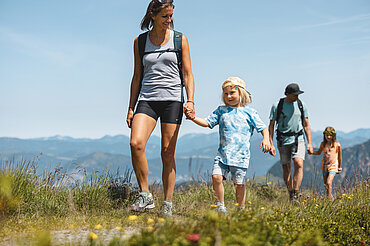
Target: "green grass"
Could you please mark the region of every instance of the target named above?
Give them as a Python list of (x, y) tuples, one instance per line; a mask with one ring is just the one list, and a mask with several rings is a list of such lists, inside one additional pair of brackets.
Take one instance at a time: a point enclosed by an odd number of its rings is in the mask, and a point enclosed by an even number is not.
[[(69, 176), (57, 169), (37, 175), (34, 163), (24, 161), (16, 163), (3, 163), (0, 170), (0, 239), (6, 237), (20, 237), (21, 242), (37, 245), (39, 244), (50, 245), (52, 232), (66, 230), (71, 234), (81, 234), (81, 232), (94, 232), (98, 238), (93, 239), (88, 236), (77, 241), (58, 242), (63, 244), (124, 245), (362, 245), (369, 242), (370, 207), (369, 180), (364, 179), (339, 187), (335, 187), (337, 198), (334, 202), (327, 201), (321, 194), (311, 190), (302, 190), (301, 197), (302, 205), (298, 207), (289, 203), (286, 189), (261, 179), (248, 181), (246, 191), (246, 209), (240, 212), (235, 205), (235, 193), (233, 185), (229, 182), (225, 182), (225, 201), (229, 212), (226, 217), (216, 213), (210, 206), (214, 200), (212, 186), (205, 182), (178, 187), (174, 195), (174, 218), (163, 221), (157, 216), (162, 196), (162, 188), (158, 185), (151, 186), (157, 207), (151, 212), (132, 217), (126, 206), (132, 202), (131, 185), (127, 183), (129, 178), (118, 179), (106, 173), (85, 178), (81, 183), (72, 182)], [(107, 232), (117, 230), (116, 236), (105, 240)], [(134, 230), (138, 233), (131, 236), (124, 236), (125, 232)], [(95, 226), (101, 224), (101, 228)]]

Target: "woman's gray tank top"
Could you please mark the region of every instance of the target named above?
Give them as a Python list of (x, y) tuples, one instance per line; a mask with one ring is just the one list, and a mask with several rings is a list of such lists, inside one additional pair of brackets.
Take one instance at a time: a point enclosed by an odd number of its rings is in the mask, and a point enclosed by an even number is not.
[[(181, 92), (182, 88), (177, 61), (176, 52), (164, 52), (162, 53), (151, 53), (143, 55), (143, 68), (144, 66), (142, 85), (138, 100), (149, 101), (181, 101)], [(174, 31), (171, 29), (169, 41), (162, 46), (156, 46), (152, 44), (148, 34), (144, 51), (146, 52), (170, 49), (174, 49)]]

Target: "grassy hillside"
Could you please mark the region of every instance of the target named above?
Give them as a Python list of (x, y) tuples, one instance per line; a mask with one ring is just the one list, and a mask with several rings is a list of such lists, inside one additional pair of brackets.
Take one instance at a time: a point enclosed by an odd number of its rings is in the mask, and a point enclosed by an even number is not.
[(60, 170), (53, 170), (37, 176), (31, 163), (23, 162), (2, 164), (0, 171), (0, 244), (55, 245), (187, 245), (364, 245), (369, 242), (370, 207), (369, 181), (368, 177), (359, 178), (357, 182), (345, 187), (337, 187), (336, 199), (333, 203), (325, 200), (321, 195), (310, 190), (303, 190), (301, 196), (302, 205), (297, 207), (288, 202), (286, 190), (268, 180), (259, 185), (251, 181), (247, 182), (246, 209), (240, 212), (234, 202), (234, 189), (232, 184), (226, 182), (225, 197), (228, 215), (224, 216), (216, 213), (211, 206), (214, 200), (211, 184), (205, 182), (178, 186), (174, 198), (174, 215), (172, 219), (164, 219), (157, 216), (162, 195), (161, 186), (151, 185), (157, 207), (151, 212), (144, 214), (131, 214), (126, 207), (133, 201), (135, 191), (129, 183), (131, 173), (127, 172), (124, 178), (111, 177), (108, 173), (86, 177), (80, 182), (76, 183)]

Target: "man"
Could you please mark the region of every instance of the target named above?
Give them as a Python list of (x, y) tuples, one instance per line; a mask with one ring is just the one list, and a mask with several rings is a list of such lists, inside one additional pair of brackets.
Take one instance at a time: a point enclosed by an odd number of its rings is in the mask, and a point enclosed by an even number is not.
[[(298, 99), (298, 95), (304, 93), (299, 88), (298, 84), (292, 83), (286, 87), (285, 92), (286, 97), (281, 99), (272, 106), (270, 114), (270, 122), (269, 126), (270, 142), (271, 146), (270, 153), (275, 156), (276, 154), (276, 150), (273, 144), (273, 140), (275, 121), (277, 125), (277, 142), (280, 155), (280, 159), (283, 170), (283, 175), (285, 183), (289, 192), (290, 200), (295, 203), (299, 204), (298, 195), (303, 176), (303, 166), (305, 155), (305, 144), (303, 134), (304, 130), (307, 141), (307, 150), (309, 154), (313, 153), (311, 138), (311, 132), (308, 117), (307, 109), (304, 103)], [(291, 159), (293, 159), (294, 167), (294, 174), (292, 180), (291, 171)]]

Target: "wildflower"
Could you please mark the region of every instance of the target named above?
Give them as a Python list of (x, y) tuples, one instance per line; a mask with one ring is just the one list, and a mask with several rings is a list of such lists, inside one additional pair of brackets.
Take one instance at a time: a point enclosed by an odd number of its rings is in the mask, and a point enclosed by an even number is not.
[(150, 218), (148, 218), (147, 223), (150, 224), (154, 223), (154, 220)]
[(216, 208), (218, 206), (214, 204), (211, 205), (212, 208)]
[(314, 197), (313, 199), (314, 203), (316, 200)]
[(266, 208), (262, 207), (259, 209), (263, 210)]
[(155, 229), (151, 226), (149, 226), (147, 227), (148, 231), (153, 231)]
[(165, 222), (165, 219), (163, 218), (158, 218), (158, 221), (161, 222)]
[(102, 225), (98, 224), (94, 226), (94, 229), (101, 230), (103, 228)]
[(272, 182), (267, 182), (267, 185), (270, 185), (271, 183)]
[(315, 205), (316, 209), (319, 205), (317, 204)]
[(364, 229), (366, 228), (362, 227), (361, 226), (362, 230), (366, 230)]
[(198, 242), (200, 239), (200, 235), (198, 234), (188, 234), (186, 237), (189, 241), (194, 242)]
[(74, 225), (70, 225), (69, 228), (70, 229), (72, 230), (76, 228), (75, 227)]
[(131, 221), (133, 221), (137, 220), (138, 217), (135, 215), (131, 215), (127, 218)]
[(282, 214), (281, 212), (281, 216), (284, 216), (283, 212)]
[(120, 231), (124, 229), (123, 228), (119, 226), (118, 226), (116, 227), (115, 228), (115, 229)]
[(235, 207), (236, 205), (238, 208), (239, 204), (240, 203), (235, 203)]
[(250, 201), (248, 201), (248, 204), (252, 204), (252, 202)]
[(95, 232), (90, 232), (89, 236), (92, 240), (96, 240), (98, 238), (97, 234), (93, 233)]

